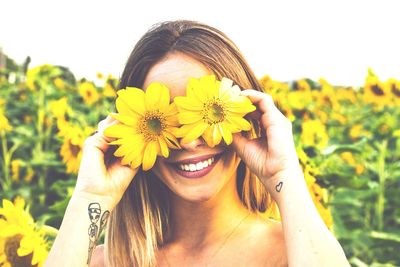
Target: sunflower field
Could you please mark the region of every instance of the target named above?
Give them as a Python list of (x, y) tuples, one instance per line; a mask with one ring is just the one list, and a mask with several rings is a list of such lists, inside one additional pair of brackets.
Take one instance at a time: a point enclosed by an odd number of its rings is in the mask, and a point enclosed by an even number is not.
[[(362, 87), (336, 86), (323, 79), (316, 81), (305, 79), (288, 82), (275, 81), (268, 76), (259, 79), (265, 91), (273, 96), (278, 107), (292, 122), (297, 150), (311, 196), (324, 221), (340, 242), (352, 266), (400, 266), (400, 196), (400, 80), (394, 79), (383, 81), (370, 69)], [(0, 244), (0, 266), (42, 266), (60, 225), (68, 202), (73, 192), (79, 167), (83, 142), (97, 127), (98, 122), (115, 110), (115, 102), (118, 79), (100, 74), (94, 82), (84, 79), (77, 80), (69, 69), (59, 66), (45, 65), (32, 68), (15, 65), (15, 69), (0, 66)]]

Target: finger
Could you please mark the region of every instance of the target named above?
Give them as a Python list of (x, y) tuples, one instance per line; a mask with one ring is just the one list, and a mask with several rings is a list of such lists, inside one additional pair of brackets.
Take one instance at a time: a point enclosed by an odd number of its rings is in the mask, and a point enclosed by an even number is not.
[(241, 132), (237, 132), (239, 133), (234, 133), (233, 136), (232, 145), (233, 147), (236, 151), (240, 158), (243, 158), (243, 152), (248, 141), (246, 137), (243, 136)]
[(257, 105), (259, 109), (262, 113), (262, 121), (265, 127), (278, 124), (287, 124), (288, 120), (279, 110), (275, 105), (272, 96), (266, 93), (265, 93), (251, 89), (241, 91), (241, 95), (247, 96), (252, 102)]
[(111, 121), (107, 118), (98, 124), (99, 127), (97, 132), (93, 135), (85, 139), (82, 151), (82, 159), (80, 165), (93, 170), (98, 170), (103, 173), (105, 172), (104, 158), (104, 154), (105, 154), (109, 147), (109, 143), (116, 139), (104, 136), (103, 131), (109, 126), (119, 123), (118, 121)]
[(121, 158), (117, 158), (117, 160), (111, 165), (109, 169), (109, 173), (112, 175), (113, 179), (116, 179), (116, 183), (119, 184), (125, 189), (127, 188), (139, 169), (139, 167), (138, 167), (134, 169), (131, 167), (127, 165), (122, 165), (121, 160), (122, 162)]
[(109, 127), (116, 124), (120, 123), (119, 121), (113, 118), (109, 115), (106, 118), (98, 123), (98, 129), (95, 134), (96, 134), (106, 141), (108, 143), (112, 142), (112, 141), (116, 140), (116, 138), (112, 138), (104, 135), (104, 131)]

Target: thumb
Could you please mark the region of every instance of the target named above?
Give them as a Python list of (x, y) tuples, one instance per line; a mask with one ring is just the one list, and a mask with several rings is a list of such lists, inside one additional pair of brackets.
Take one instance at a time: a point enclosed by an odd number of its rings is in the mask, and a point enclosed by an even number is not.
[(243, 159), (245, 147), (248, 142), (247, 138), (243, 136), (241, 132), (237, 132), (239, 133), (234, 133), (233, 136), (232, 145), (236, 151), (239, 156), (239, 157)]
[(104, 163), (104, 155), (109, 148), (109, 143), (115, 139), (104, 136), (103, 132), (105, 127), (103, 123), (108, 123), (109, 125), (113, 125), (119, 122), (115, 121), (111, 121), (109, 115), (105, 120), (99, 123), (98, 131), (94, 134), (90, 136), (85, 140), (82, 150), (82, 158), (80, 164), (80, 168), (79, 172), (81, 172), (81, 168), (83, 165), (85, 169), (83, 172), (86, 170), (92, 172), (98, 172), (97, 175), (101, 175), (106, 173), (106, 167)]
[(122, 162), (121, 158), (117, 158), (109, 168), (108, 172), (109, 172), (113, 180), (115, 180), (116, 184), (118, 184), (125, 190), (129, 185), (132, 180), (137, 173), (139, 169), (139, 167), (135, 168), (130, 167), (132, 166), (126, 165), (122, 165), (121, 160)]

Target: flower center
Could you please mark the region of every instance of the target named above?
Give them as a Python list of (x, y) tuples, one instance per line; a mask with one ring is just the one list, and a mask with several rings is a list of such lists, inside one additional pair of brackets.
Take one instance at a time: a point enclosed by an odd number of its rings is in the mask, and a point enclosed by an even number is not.
[(24, 237), (20, 234), (18, 234), (13, 236), (6, 239), (4, 246), (4, 252), (6, 256), (6, 260), (12, 265), (10, 266), (32, 266), (31, 264), (32, 254), (27, 255), (22, 257), (18, 256), (17, 251), (20, 245), (20, 240)]
[(154, 118), (147, 121), (147, 126), (150, 131), (157, 134), (160, 134), (162, 128), (161, 127), (161, 123), (159, 119), (158, 118)]
[(79, 146), (72, 144), (70, 140), (68, 143), (71, 154), (75, 157), (77, 157), (80, 151), (81, 150)]
[(204, 108), (202, 114), (203, 120), (210, 125), (222, 122), (225, 118), (225, 108), (221, 100), (217, 98), (213, 98), (213, 99), (206, 103), (204, 103)]
[(396, 87), (396, 85), (394, 84), (392, 84), (391, 89), (392, 93), (398, 97), (400, 97), (400, 88)]
[(384, 91), (382, 90), (380, 86), (376, 85), (373, 85), (371, 88), (372, 92), (376, 95), (380, 95), (378, 96), (384, 95)]
[(149, 111), (143, 116), (141, 121), (139, 124), (139, 132), (144, 135), (146, 141), (150, 141), (155, 140), (162, 134), (162, 132), (166, 127), (166, 121), (165, 117), (162, 113), (157, 110), (158, 111)]

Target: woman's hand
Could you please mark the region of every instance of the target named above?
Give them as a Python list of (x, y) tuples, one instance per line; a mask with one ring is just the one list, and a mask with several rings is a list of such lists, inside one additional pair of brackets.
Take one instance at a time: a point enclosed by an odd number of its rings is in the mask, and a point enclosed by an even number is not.
[(292, 124), (278, 109), (275, 105), (271, 96), (265, 93), (251, 89), (241, 91), (241, 94), (246, 96), (257, 106), (257, 110), (249, 115), (260, 121), (263, 129), (266, 135), (255, 139), (250, 140), (246, 138), (239, 133), (233, 134), (233, 145), (239, 156), (245, 163), (250, 170), (260, 178), (262, 182), (266, 185), (267, 180), (284, 173), (288, 171), (297, 171), (301, 169), (295, 147), (292, 131)]
[[(120, 158), (116, 158), (110, 154), (111, 148), (108, 143), (116, 139), (113, 138), (109, 138), (103, 135), (103, 131), (110, 126), (119, 123), (118, 121), (109, 116), (99, 123), (97, 132), (85, 140), (83, 147), (82, 159), (80, 165), (76, 187), (74, 193), (76, 195), (96, 199), (100, 199), (106, 202), (110, 209), (114, 207), (119, 201), (138, 170), (130, 168), (130, 166), (125, 166), (121, 164)], [(109, 157), (114, 157), (112, 162), (108, 163), (106, 153), (107, 153)]]

